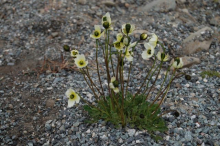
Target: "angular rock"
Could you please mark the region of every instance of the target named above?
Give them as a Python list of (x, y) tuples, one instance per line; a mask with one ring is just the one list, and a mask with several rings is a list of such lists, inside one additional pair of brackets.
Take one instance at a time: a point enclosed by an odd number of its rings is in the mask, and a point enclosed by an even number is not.
[(206, 38), (205, 40), (201, 41), (198, 39), (200, 38), (202, 34), (206, 33), (208, 31), (212, 31), (210, 32), (214, 31), (212, 29), (208, 27), (205, 27), (201, 29), (187, 37), (184, 41), (183, 39), (183, 50), (181, 51), (181, 55), (187, 55), (195, 53), (199, 51), (207, 51), (209, 48), (212, 42), (212, 37), (210, 38)]
[(162, 12), (166, 12), (175, 10), (176, 6), (176, 4), (175, 0), (156, 0), (152, 1), (151, 3), (149, 3), (144, 6), (139, 8), (138, 11), (141, 12), (147, 12), (153, 9), (153, 10)]

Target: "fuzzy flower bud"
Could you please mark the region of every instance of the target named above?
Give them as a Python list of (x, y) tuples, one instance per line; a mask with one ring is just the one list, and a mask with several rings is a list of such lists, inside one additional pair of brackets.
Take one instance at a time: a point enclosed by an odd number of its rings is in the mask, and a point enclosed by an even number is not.
[(64, 45), (63, 47), (64, 51), (69, 52), (70, 51), (70, 47), (68, 45)]
[(108, 29), (110, 25), (109, 26), (109, 22), (105, 21), (103, 24), (103, 27), (106, 29)]
[(187, 80), (191, 80), (191, 76), (189, 75), (185, 75), (185, 79)]
[(147, 39), (147, 34), (146, 33), (142, 33), (140, 36), (140, 40), (144, 40)]

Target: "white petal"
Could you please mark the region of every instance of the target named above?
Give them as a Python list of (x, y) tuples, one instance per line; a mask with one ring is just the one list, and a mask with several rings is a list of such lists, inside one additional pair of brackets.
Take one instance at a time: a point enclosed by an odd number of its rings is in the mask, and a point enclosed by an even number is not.
[(161, 52), (158, 52), (157, 55), (157, 59), (161, 61)]
[(152, 41), (155, 42), (156, 41), (157, 43), (158, 39), (157, 35), (153, 34), (150, 40), (148, 41)]
[(128, 61), (133, 61), (133, 57), (131, 55), (127, 55), (125, 56)]
[(117, 36), (117, 41), (121, 41), (121, 40), (123, 37), (122, 33), (118, 33)]
[(137, 42), (135, 42), (131, 44), (127, 47), (130, 48), (131, 48), (135, 46)]
[(100, 34), (101, 33), (101, 29), (99, 25), (95, 25), (94, 27), (96, 32), (97, 30)]
[(119, 88), (115, 88), (113, 89), (115, 93), (118, 93), (119, 92)]
[(107, 21), (111, 24), (111, 20), (109, 12), (107, 12), (105, 16), (107, 17)]
[(126, 24), (123, 24), (122, 27), (122, 29), (125, 29)]
[(73, 106), (75, 104), (75, 100), (69, 99), (68, 102), (68, 106), (69, 108)]
[(183, 67), (183, 62), (181, 57), (180, 59), (179, 68)]
[(91, 34), (90, 33), (90, 37), (96, 39), (97, 39), (97, 37)]
[(77, 94), (76, 100), (75, 98), (77, 104), (78, 102), (79, 104), (80, 98)]
[(131, 25), (131, 32), (133, 32), (135, 28), (135, 25)]
[(78, 55), (76, 59), (79, 60), (85, 60), (85, 57), (83, 53), (82, 55)]
[(73, 89), (70, 88), (66, 91), (65, 95), (69, 98), (72, 93), (75, 92)]
[(147, 54), (147, 50), (145, 50), (144, 52), (143, 50), (142, 57), (143, 59), (147, 60), (148, 59)]
[(145, 43), (144, 46), (147, 50), (152, 48), (152, 47), (149, 43)]
[(114, 89), (114, 87), (113, 83), (110, 83), (109, 85), (111, 89)]
[(177, 68), (177, 63), (178, 62), (174, 61), (172, 66), (175, 68)]
[(111, 78), (111, 83), (115, 81), (117, 79), (114, 77)]

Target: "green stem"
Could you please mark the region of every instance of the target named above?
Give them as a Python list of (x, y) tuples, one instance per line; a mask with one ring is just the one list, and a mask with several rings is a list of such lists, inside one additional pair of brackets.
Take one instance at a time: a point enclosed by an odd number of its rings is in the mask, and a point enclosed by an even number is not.
[(86, 104), (91, 106), (91, 107), (95, 108), (101, 112), (107, 114), (109, 117), (110, 115), (108, 113), (103, 110), (102, 110), (91, 104), (91, 103), (84, 99), (79, 95), (80, 96), (80, 100), (81, 98)]
[(91, 86), (93, 85), (100, 94), (101, 96), (102, 94), (98, 88), (94, 83), (91, 78), (88, 70), (88, 67), (86, 65), (87, 73), (86, 74), (92, 85)]
[(98, 54), (98, 40), (96, 40), (96, 57), (97, 71), (99, 80), (102, 92), (103, 97), (104, 96), (104, 92), (101, 81), (99, 70), (98, 57), (97, 58)]
[[(164, 89), (155, 99), (151, 104), (150, 107), (154, 104), (157, 100), (164, 92), (169, 86), (169, 84), (167, 84), (167, 85)], [(176, 75), (170, 82), (170, 85), (172, 83), (174, 79), (178, 77), (179, 75), (184, 74), (186, 73), (180, 73)]]
[[(158, 77), (161, 70), (163, 61), (161, 61), (159, 70), (155, 79), (147, 95), (145, 100), (147, 100), (148, 97), (152, 89), (156, 82)], [(145, 92), (144, 93), (145, 95)]]
[(166, 74), (162, 84), (158, 92), (157, 97), (161, 91), (164, 84), (166, 80), (168, 73), (170, 70), (171, 66), (169, 66), (168, 71), (167, 69)]
[[(174, 78), (173, 76), (175, 75), (176, 71), (177, 70), (175, 70), (168, 85), (166, 89), (166, 91), (163, 96), (159, 104), (155, 110), (154, 111), (152, 115), (150, 116), (152, 117), (154, 115), (161, 105), (163, 101), (166, 96), (168, 91), (169, 91), (170, 86)], [(150, 105), (150, 109), (151, 107), (152, 106), (154, 102)]]
[(113, 76), (115, 76), (113, 63), (112, 58), (111, 54), (112, 56), (111, 51), (111, 45), (110, 48), (110, 57), (111, 65), (113, 73)]
[(129, 72), (128, 75), (128, 79), (125, 93), (126, 94), (125, 97), (127, 97), (127, 93), (129, 84), (130, 76), (132, 64), (132, 62), (130, 62)]
[(100, 101), (99, 100), (99, 97), (98, 96), (95, 92), (94, 88), (91, 86), (90, 85), (87, 80), (85, 74), (83, 72), (84, 79), (88, 85), (89, 87), (93, 92), (95, 96), (96, 100)]
[(139, 94), (146, 81), (148, 78), (148, 77), (153, 69), (156, 62), (156, 57), (153, 65), (145, 78), (144, 81), (141, 86), (137, 92), (136, 94), (135, 92), (135, 95), (133, 97), (134, 100), (135, 96)]
[(147, 86), (143, 93), (144, 95), (146, 93), (149, 85), (150, 80), (154, 74), (156, 70), (157, 70), (159, 66), (157, 66), (155, 70), (153, 72), (150, 77), (150, 79), (148, 79)]
[(162, 48), (165, 54), (165, 49), (163, 44), (162, 43), (158, 41), (157, 43), (160, 44), (160, 45)]

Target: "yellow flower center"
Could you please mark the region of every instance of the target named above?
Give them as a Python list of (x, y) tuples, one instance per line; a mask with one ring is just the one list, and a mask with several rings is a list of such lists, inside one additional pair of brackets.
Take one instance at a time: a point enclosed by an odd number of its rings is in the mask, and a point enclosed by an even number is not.
[(115, 43), (116, 47), (120, 47), (120, 42), (116, 42), (118, 43)]
[(108, 23), (107, 21), (103, 23), (103, 27), (106, 29), (108, 29), (110, 25), (109, 22)]
[(94, 34), (95, 36), (99, 36), (99, 32), (97, 31), (95, 31)]
[(78, 52), (74, 51), (72, 53), (74, 56), (78, 54)]
[(84, 61), (80, 61), (79, 63), (80, 65), (84, 65)]
[(70, 97), (70, 99), (74, 99), (75, 95), (73, 94), (71, 94)]
[(151, 49), (150, 49), (146, 52), (149, 54), (151, 54)]
[(119, 82), (115, 80), (113, 83), (114, 87), (119, 87)]

